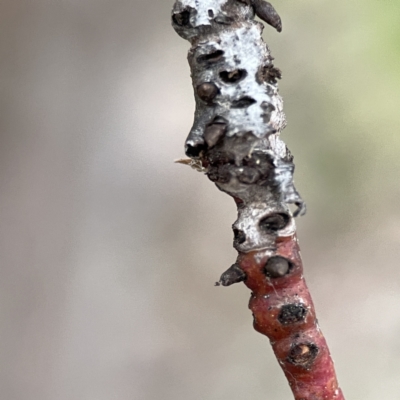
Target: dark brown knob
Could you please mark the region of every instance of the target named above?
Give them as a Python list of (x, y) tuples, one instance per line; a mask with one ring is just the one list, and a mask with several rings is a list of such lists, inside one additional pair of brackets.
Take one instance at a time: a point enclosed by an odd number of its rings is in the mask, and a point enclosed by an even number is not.
[(264, 268), (265, 273), (268, 277), (275, 278), (283, 277), (284, 276), (289, 272), (290, 266), (289, 262), (285, 258), (278, 256), (274, 256), (276, 257), (271, 257), (267, 262)]
[(219, 91), (218, 87), (213, 83), (210, 82), (206, 82), (199, 85), (196, 90), (199, 97), (204, 101), (208, 103), (211, 103), (216, 96), (218, 95)]

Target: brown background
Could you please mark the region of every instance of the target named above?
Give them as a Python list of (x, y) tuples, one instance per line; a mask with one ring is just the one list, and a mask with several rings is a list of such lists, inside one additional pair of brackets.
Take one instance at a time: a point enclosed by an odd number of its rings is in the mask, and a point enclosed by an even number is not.
[[(243, 285), (216, 289), (213, 284), (234, 261), (231, 226), (236, 217), (234, 202), (215, 188), (203, 175), (171, 162), (183, 155), (183, 143), (191, 125), (194, 105), (186, 55), (189, 45), (177, 36), (168, 23), (172, 1), (120, 0), (0, 0), (0, 375), (1, 399), (8, 400), (286, 400), (292, 396), (266, 339), (252, 329), (252, 317), (247, 307), (249, 292)], [(400, 222), (399, 154), (400, 150), (400, 45), (400, 1), (276, 0), (274, 4), (283, 18), (284, 30), (280, 36), (270, 27), (264, 33), (284, 77), (280, 85), (289, 124), (283, 135), (296, 158), (296, 185), (307, 202), (309, 214), (297, 221), (306, 277), (314, 296), (320, 324), (331, 346), (340, 382), (349, 400), (400, 400), (400, 292), (399, 288)]]

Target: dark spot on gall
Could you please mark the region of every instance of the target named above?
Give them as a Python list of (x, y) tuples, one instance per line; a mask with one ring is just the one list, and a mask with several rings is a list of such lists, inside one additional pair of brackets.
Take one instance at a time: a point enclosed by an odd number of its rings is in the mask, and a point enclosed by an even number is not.
[(212, 124), (227, 124), (227, 120), (224, 118), (220, 116), (217, 116), (213, 119)]
[(246, 241), (246, 237), (245, 233), (241, 230), (235, 228), (233, 229), (234, 235), (234, 245), (238, 245), (242, 244)]
[(246, 96), (238, 100), (233, 101), (232, 104), (232, 108), (246, 108), (250, 106), (255, 103), (256, 103), (256, 100), (248, 96)]
[(219, 91), (218, 87), (213, 83), (211, 82), (205, 82), (199, 85), (198, 85), (196, 89), (197, 93), (201, 100), (205, 101), (207, 103), (211, 103), (216, 96), (218, 95)]
[(219, 75), (221, 79), (224, 83), (231, 84), (236, 83), (243, 79), (247, 76), (247, 71), (243, 69), (236, 69), (238, 70), (228, 71), (221, 71)]
[(289, 273), (290, 267), (290, 263), (285, 258), (278, 256), (274, 256), (276, 257), (271, 257), (267, 262), (264, 268), (264, 272), (268, 277), (273, 278), (279, 278), (284, 276)]
[(212, 18), (213, 18), (214, 14), (213, 10), (211, 9), (209, 9), (208, 12), (209, 17)]
[(283, 325), (288, 325), (304, 321), (306, 317), (308, 311), (306, 307), (302, 304), (289, 304), (282, 306), (282, 307), (278, 317), (279, 322)]
[(186, 148), (185, 152), (187, 156), (191, 158), (198, 157), (203, 150), (205, 150), (205, 145), (203, 144), (198, 144), (194, 146), (190, 145), (187, 145)]
[(315, 360), (319, 352), (318, 348), (315, 344), (311, 343), (302, 343), (298, 344), (293, 344), (291, 348), (288, 356), (286, 360), (293, 365), (304, 368), (305, 369), (309, 369)]
[(261, 230), (268, 233), (273, 232), (284, 229), (288, 224), (290, 220), (290, 216), (284, 213), (274, 213), (276, 214), (271, 214), (261, 219), (259, 223), (259, 226)]
[(217, 50), (213, 52), (208, 54), (202, 55), (197, 58), (197, 62), (199, 63), (203, 63), (212, 64), (223, 60), (224, 51), (221, 50)]
[(183, 11), (179, 13), (177, 13), (172, 16), (173, 22), (177, 25), (182, 27), (191, 25), (190, 24), (190, 11), (186, 10)]

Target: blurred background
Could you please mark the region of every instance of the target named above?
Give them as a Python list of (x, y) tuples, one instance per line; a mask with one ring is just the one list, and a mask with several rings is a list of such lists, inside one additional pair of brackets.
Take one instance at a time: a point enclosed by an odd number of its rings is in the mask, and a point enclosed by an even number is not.
[[(190, 44), (177, 36), (170, 25), (170, 11), (173, 1), (119, 0), (0, 0), (0, 339), (0, 366), (1, 400), (196, 400), (291, 399), (291, 392), (271, 350), (267, 339), (253, 330), (251, 313), (247, 308), (250, 293), (243, 284), (219, 289), (213, 284), (234, 261), (231, 225), (237, 217), (234, 202), (201, 174), (172, 161), (183, 156), (183, 144), (192, 122), (194, 103), (186, 56)], [(273, 3), (282, 16), (284, 27), (282, 35), (267, 26), (263, 34), (284, 74), (280, 86), (289, 125), (282, 136), (296, 158), (296, 186), (308, 204), (308, 215), (297, 221), (306, 277), (316, 304), (319, 322), (329, 342), (345, 397), (353, 400), (400, 399), (400, 184), (400, 1), (277, 0)]]

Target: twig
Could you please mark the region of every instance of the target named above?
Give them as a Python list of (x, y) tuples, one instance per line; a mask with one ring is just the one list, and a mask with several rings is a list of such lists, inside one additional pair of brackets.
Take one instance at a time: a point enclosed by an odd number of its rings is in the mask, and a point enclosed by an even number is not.
[[(273, 65), (273, 58), (261, 36), (263, 25), (253, 20), (256, 15), (280, 32), (282, 28), (281, 19), (270, 3), (260, 0), (177, 0), (172, 11), (172, 23), (177, 33), (192, 43), (188, 58), (190, 64), (196, 103), (195, 121), (186, 141), (186, 154), (191, 160), (178, 161), (205, 173), (220, 189), (233, 197), (238, 207), (238, 218), (233, 226), (235, 247), (239, 254), (237, 262), (222, 275), (217, 285), (227, 286), (242, 281), (252, 290), (250, 306), (254, 316), (254, 328), (269, 337), (276, 356), (287, 378), (296, 400), (344, 399), (336, 378), (332, 360), (325, 340), (316, 320), (313, 303), (304, 279), (296, 233), (294, 217), (305, 213), (305, 205), (293, 184), (293, 157), (279, 136), (286, 124), (282, 101), (278, 93), (277, 80), (281, 78), (281, 71)], [(294, 203), (297, 207), (293, 215), (288, 207)]]

